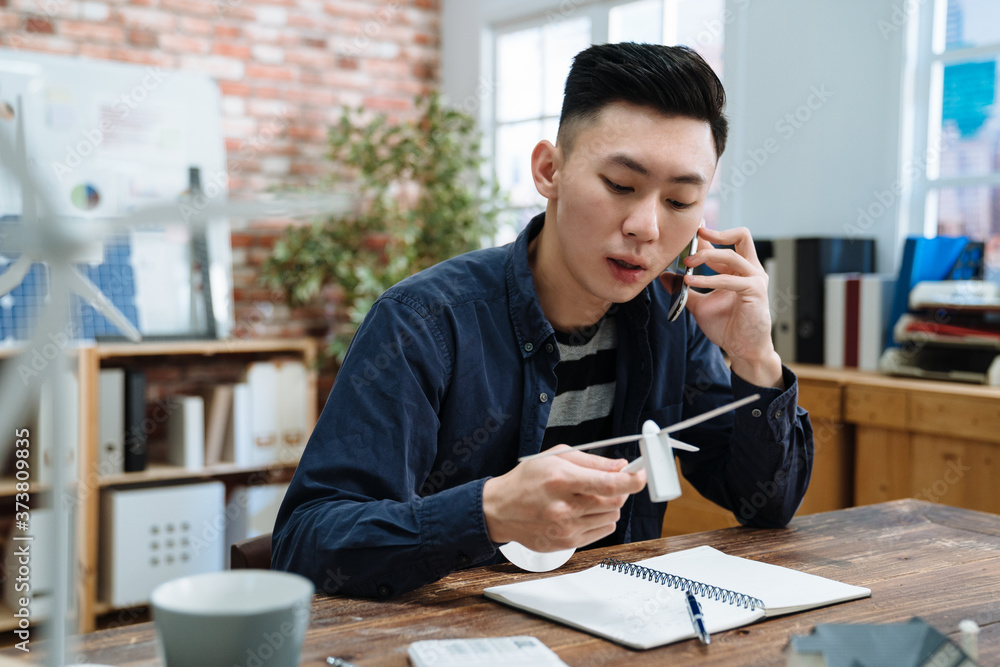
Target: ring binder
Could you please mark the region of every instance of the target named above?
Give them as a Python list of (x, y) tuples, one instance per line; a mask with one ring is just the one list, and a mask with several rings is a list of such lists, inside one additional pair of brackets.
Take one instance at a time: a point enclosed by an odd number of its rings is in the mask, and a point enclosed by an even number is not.
[(599, 566), (655, 583), (659, 583), (682, 591), (689, 590), (693, 593), (707, 599), (712, 599), (747, 609), (765, 609), (764, 602), (756, 597), (671, 574), (625, 561), (612, 558), (605, 558)]

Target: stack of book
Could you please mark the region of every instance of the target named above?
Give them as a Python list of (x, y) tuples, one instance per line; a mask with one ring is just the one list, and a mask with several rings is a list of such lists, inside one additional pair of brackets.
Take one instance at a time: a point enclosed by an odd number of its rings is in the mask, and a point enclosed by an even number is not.
[[(146, 401), (146, 378), (142, 372), (116, 368), (102, 368), (99, 378), (99, 474), (103, 476), (145, 470), (149, 462), (164, 463), (192, 470), (223, 463), (246, 467), (296, 463), (304, 449), (311, 426), (308, 422), (308, 370), (300, 359), (276, 359), (249, 363), (241, 383), (207, 385), (195, 394), (170, 396), (151, 406)], [(166, 422), (166, 439), (147, 443), (147, 435), (159, 422)]]
[(176, 397), (178, 409), (173, 411), (168, 422), (169, 444), (169, 463), (190, 469), (226, 462), (242, 466), (253, 466), (297, 462), (305, 446), (308, 435), (307, 412), (307, 369), (300, 360), (255, 361), (248, 366), (244, 382), (230, 385), (222, 384), (210, 388), (202, 395)]
[(1000, 285), (982, 280), (921, 281), (910, 291), (909, 312), (900, 317), (893, 328), (893, 339), (899, 347), (889, 348), (880, 360), (880, 369), (888, 374), (968, 382), (1000, 387)]

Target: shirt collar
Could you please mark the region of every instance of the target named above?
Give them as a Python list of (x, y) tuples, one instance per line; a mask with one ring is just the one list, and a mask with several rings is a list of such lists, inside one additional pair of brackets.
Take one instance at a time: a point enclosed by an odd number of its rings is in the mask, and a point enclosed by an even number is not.
[(506, 276), (511, 320), (516, 334), (519, 348), (523, 357), (528, 358), (537, 350), (541, 348), (543, 342), (555, 332), (542, 311), (528, 260), (528, 245), (543, 227), (545, 214), (541, 213), (532, 219), (509, 247), (506, 268)]
[[(542, 311), (528, 260), (528, 246), (544, 226), (545, 216), (544, 212), (534, 217), (509, 247), (506, 268), (506, 276), (510, 314), (522, 356), (526, 358), (541, 348), (545, 340), (554, 335), (554, 330)], [(622, 305), (621, 310), (633, 324), (643, 327), (648, 323), (651, 284), (629, 302)]]

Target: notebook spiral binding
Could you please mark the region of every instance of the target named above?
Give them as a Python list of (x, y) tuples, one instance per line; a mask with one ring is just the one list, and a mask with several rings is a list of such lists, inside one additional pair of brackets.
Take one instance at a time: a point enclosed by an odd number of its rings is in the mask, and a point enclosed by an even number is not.
[(694, 594), (708, 599), (712, 599), (748, 609), (766, 609), (763, 601), (758, 598), (730, 590), (706, 584), (613, 558), (606, 558), (599, 564), (602, 567), (680, 590), (690, 590)]

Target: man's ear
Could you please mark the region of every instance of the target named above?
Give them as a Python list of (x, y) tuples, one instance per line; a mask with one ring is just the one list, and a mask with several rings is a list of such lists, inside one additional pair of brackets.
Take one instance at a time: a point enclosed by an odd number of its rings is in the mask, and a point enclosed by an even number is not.
[(555, 199), (558, 195), (558, 175), (562, 162), (561, 150), (547, 140), (542, 140), (535, 147), (531, 156), (532, 175), (537, 191), (544, 197), (548, 199)]

